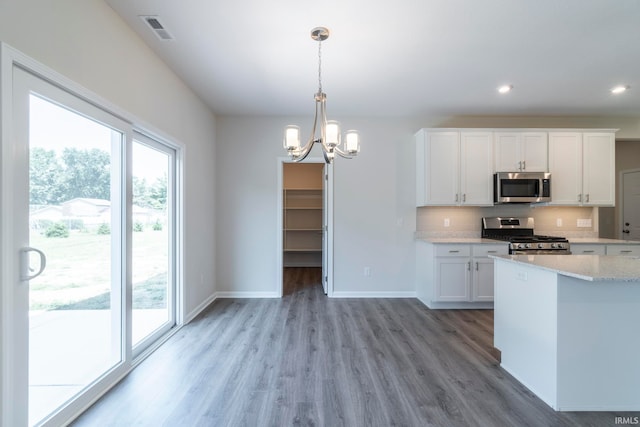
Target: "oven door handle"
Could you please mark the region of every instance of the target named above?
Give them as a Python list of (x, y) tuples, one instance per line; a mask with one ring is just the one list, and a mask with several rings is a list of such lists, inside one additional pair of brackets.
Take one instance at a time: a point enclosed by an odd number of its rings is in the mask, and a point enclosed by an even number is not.
[(533, 250), (527, 251), (518, 250), (510, 252), (510, 255), (571, 255), (571, 252), (568, 250)]

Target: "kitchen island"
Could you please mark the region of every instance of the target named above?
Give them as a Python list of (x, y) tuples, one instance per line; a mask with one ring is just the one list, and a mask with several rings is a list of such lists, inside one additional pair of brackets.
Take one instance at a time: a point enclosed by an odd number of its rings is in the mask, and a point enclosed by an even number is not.
[(493, 256), (495, 264), (494, 346), (501, 351), (501, 366), (550, 406), (559, 411), (640, 411), (640, 259), (636, 257), (586, 255), (503, 255)]

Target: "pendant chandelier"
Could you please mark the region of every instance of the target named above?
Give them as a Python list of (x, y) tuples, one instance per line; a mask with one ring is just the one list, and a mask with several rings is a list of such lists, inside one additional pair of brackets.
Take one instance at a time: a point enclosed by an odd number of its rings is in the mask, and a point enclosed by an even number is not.
[[(311, 135), (305, 145), (301, 147), (300, 127), (295, 125), (285, 126), (283, 145), (294, 162), (303, 161), (311, 151), (315, 143), (320, 143), (326, 163), (331, 163), (337, 154), (345, 158), (352, 158), (360, 152), (359, 133), (355, 130), (348, 130), (345, 134), (344, 150), (340, 148), (342, 141), (339, 122), (332, 120), (327, 120), (326, 113), (326, 94), (322, 91), (321, 68), (321, 43), (329, 37), (329, 29), (322, 27), (317, 27), (311, 30), (311, 38), (318, 42), (318, 92), (314, 95), (315, 103), (315, 115)], [(319, 127), (320, 136), (316, 136)]]

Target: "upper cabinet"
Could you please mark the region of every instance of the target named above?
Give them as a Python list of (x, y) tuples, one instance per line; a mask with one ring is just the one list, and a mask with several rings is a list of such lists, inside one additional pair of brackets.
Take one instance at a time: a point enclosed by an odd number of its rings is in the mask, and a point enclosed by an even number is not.
[(548, 151), (547, 132), (514, 131), (504, 132), (494, 132), (495, 150), (495, 172), (548, 172)]
[(466, 205), (485, 206), (493, 204), (492, 174), (493, 170), (493, 143), (492, 132), (486, 131), (467, 131), (444, 129), (423, 129), (416, 134), (416, 173), (417, 177), (416, 192), (416, 200), (417, 206), (437, 205), (446, 206)]
[(552, 200), (550, 204), (557, 205), (596, 206), (614, 206), (615, 202), (615, 137), (614, 131), (600, 132), (562, 132), (549, 132), (549, 169), (552, 179)]
[(539, 131), (528, 129), (456, 129), (433, 128), (420, 130), (416, 135), (416, 206), (493, 206), (493, 172), (551, 172), (551, 205), (574, 206), (615, 206), (615, 129), (580, 130), (568, 129), (543, 129)]

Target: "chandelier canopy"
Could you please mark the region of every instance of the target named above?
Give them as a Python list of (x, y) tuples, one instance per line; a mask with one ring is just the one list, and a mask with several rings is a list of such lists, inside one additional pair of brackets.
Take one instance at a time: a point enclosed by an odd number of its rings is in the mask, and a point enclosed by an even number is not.
[[(283, 145), (294, 162), (303, 161), (311, 151), (315, 143), (320, 143), (326, 163), (331, 163), (335, 157), (336, 152), (340, 157), (351, 158), (357, 155), (360, 150), (359, 133), (355, 130), (346, 131), (344, 139), (344, 149), (340, 148), (342, 141), (339, 122), (332, 120), (327, 120), (326, 113), (326, 94), (322, 91), (321, 68), (321, 43), (329, 37), (329, 30), (324, 27), (317, 27), (311, 30), (311, 38), (318, 42), (318, 92), (314, 95), (315, 103), (315, 115), (311, 134), (305, 145), (301, 147), (300, 127), (296, 125), (285, 126)], [(316, 136), (319, 127), (320, 136)]]

